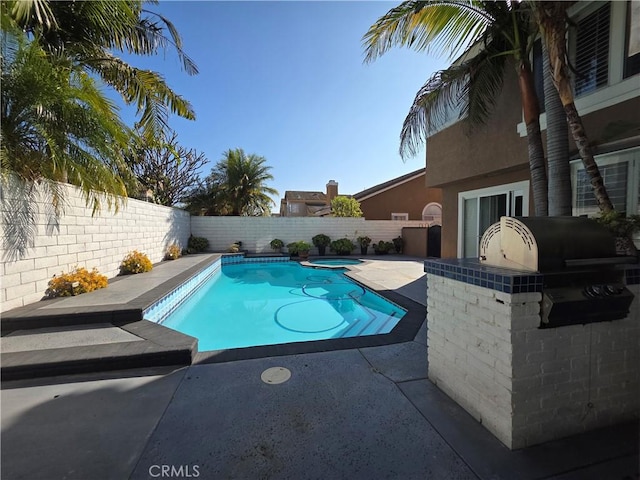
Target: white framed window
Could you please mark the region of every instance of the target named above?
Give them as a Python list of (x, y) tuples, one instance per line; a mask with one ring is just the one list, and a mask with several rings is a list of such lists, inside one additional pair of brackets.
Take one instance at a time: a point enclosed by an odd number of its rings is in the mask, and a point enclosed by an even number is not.
[(594, 3), (587, 13), (583, 14), (575, 21), (575, 26), (570, 28), (570, 50), (575, 70), (574, 77), (574, 89), (576, 97), (589, 93), (609, 84), (609, 59), (611, 16), (611, 3)]
[(528, 216), (529, 208), (529, 180), (458, 193), (458, 258), (478, 257), (478, 250), (480, 239), (487, 228), (498, 221), (503, 216)]
[(430, 225), (433, 224), (441, 225), (442, 215), (442, 207), (439, 203), (435, 202), (431, 202), (425, 206), (422, 212), (422, 220), (428, 222)]
[[(575, 76), (575, 105), (581, 116), (615, 105), (639, 96), (640, 92), (638, 88), (640, 69), (640, 28), (636, 20), (640, 15), (639, 0), (629, 1), (598, 2), (586, 1), (576, 2), (567, 10), (573, 24), (569, 29), (568, 54), (571, 62), (582, 75)], [(521, 121), (516, 127), (521, 138), (527, 135), (525, 122)], [(546, 113), (541, 113), (540, 118), (541, 131), (546, 129)], [(534, 58), (534, 72), (536, 67)]]
[[(629, 214), (640, 214), (640, 147), (601, 155), (595, 157), (608, 194), (616, 210), (625, 212)], [(573, 215), (580, 215), (597, 216), (599, 209), (587, 174), (581, 160), (576, 160), (571, 163), (573, 206)]]
[(408, 213), (391, 213), (391, 220), (396, 221), (408, 221), (409, 219), (409, 217)]

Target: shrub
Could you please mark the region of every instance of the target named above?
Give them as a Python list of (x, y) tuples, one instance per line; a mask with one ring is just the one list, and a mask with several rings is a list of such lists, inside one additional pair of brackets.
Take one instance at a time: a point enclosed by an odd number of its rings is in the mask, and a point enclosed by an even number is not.
[(356, 240), (360, 247), (365, 248), (369, 246), (372, 240), (370, 237), (366, 236), (359, 236)]
[[(48, 282), (48, 287), (44, 294), (50, 298), (76, 295), (107, 287), (108, 283), (107, 277), (99, 273), (96, 268), (90, 271), (83, 267), (76, 267), (73, 271), (55, 276)], [(72, 285), (77, 282), (77, 287)]]
[(392, 240), (395, 251), (399, 254), (403, 252), (404, 242), (403, 238), (400, 235)]
[(317, 247), (324, 247), (329, 246), (330, 242), (331, 242), (330, 237), (324, 234), (319, 234), (312, 237), (313, 246), (314, 245)]
[(181, 255), (181, 250), (180, 246), (174, 243), (169, 246), (166, 251), (165, 258), (165, 259), (170, 260), (174, 260), (180, 257)]
[(190, 235), (188, 242), (188, 249), (190, 253), (192, 251), (197, 252), (201, 252), (207, 249), (209, 245), (209, 241), (203, 237), (197, 237)]
[(123, 260), (120, 266), (120, 270), (121, 274), (134, 274), (152, 271), (153, 266), (150, 260), (146, 254), (135, 250), (128, 253)]
[(330, 247), (331, 251), (333, 251), (340, 255), (348, 255), (354, 250), (355, 246), (351, 240), (347, 238), (343, 238), (331, 242)]
[(282, 240), (275, 238), (277, 239), (273, 239), (270, 243), (270, 247), (274, 250), (278, 250), (280, 249), (284, 246), (284, 242)]
[(297, 241), (299, 242), (295, 242), (298, 253), (303, 252), (309, 252), (312, 247), (313, 246), (309, 243), (305, 241)]
[(394, 249), (394, 244), (391, 242), (386, 242), (381, 240), (377, 244), (373, 244), (374, 252), (379, 255), (381, 254), (385, 254)]
[(299, 252), (298, 246), (298, 242), (293, 242), (288, 244), (287, 243), (287, 247), (288, 253), (292, 256), (297, 256)]

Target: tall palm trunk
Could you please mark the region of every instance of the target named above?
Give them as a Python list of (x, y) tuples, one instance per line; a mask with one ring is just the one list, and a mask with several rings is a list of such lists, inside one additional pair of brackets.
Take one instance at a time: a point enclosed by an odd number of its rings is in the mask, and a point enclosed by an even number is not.
[(528, 61), (524, 60), (519, 62), (518, 71), (519, 86), (523, 111), (527, 132), (528, 152), (535, 211), (536, 216), (548, 216), (548, 188), (546, 171), (544, 159), (544, 152), (539, 120), (540, 110), (537, 96), (535, 90), (533, 78), (530, 65)]
[(571, 177), (569, 159), (569, 147), (567, 118), (557, 91), (553, 83), (548, 54), (544, 40), (542, 46), (544, 91), (545, 99), (545, 108), (547, 123), (547, 135), (546, 139), (547, 149), (549, 216), (572, 216), (572, 202)]
[(613, 206), (605, 188), (601, 174), (593, 156), (589, 141), (580, 116), (575, 106), (573, 92), (567, 63), (566, 40), (566, 23), (565, 18), (567, 3), (559, 1), (540, 1), (534, 3), (538, 21), (542, 31), (548, 50), (553, 82), (557, 90), (565, 112), (570, 130), (586, 171), (589, 176), (591, 185), (600, 210), (605, 213), (613, 210)]

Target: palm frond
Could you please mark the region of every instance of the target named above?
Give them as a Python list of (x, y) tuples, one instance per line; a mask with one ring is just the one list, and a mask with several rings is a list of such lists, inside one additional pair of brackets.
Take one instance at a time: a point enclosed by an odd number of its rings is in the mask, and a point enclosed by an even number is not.
[(483, 123), (491, 112), (502, 85), (506, 58), (504, 55), (492, 55), (492, 49), (487, 49), (465, 62), (437, 72), (425, 83), (417, 93), (408, 114), (403, 123), (400, 136), (400, 154), (402, 158), (413, 157), (424, 144), (428, 135), (441, 126), (452, 112), (459, 112), (459, 118), (466, 117), (471, 127)]
[(411, 0), (402, 3), (377, 20), (369, 29), (362, 39), (365, 50), (365, 62), (371, 62), (395, 46), (403, 46), (410, 47), (418, 51), (428, 51), (435, 54), (447, 54), (451, 59), (459, 56), (466, 48), (479, 40), (489, 25), (493, 22), (493, 18), (482, 9), (478, 2), (470, 0), (466, 1), (419, 1)]

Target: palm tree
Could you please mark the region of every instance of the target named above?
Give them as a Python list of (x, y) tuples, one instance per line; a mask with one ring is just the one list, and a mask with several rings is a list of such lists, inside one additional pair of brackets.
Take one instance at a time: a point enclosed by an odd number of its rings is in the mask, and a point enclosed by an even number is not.
[(604, 214), (613, 211), (613, 205), (607, 193), (601, 174), (593, 156), (589, 141), (580, 116), (575, 105), (567, 58), (566, 41), (567, 26), (566, 13), (569, 4), (561, 1), (538, 1), (531, 2), (534, 7), (537, 20), (547, 46), (553, 82), (557, 90), (564, 109), (571, 133), (586, 171), (590, 178), (594, 193), (600, 209)]
[(246, 155), (242, 149), (238, 148), (233, 150), (228, 150), (223, 154), (223, 158), (212, 171), (211, 175), (215, 183), (222, 186), (225, 198), (230, 206), (230, 215), (249, 215), (253, 216), (268, 215), (274, 202), (268, 195), (278, 195), (277, 190), (266, 186), (266, 182), (274, 179), (270, 173), (271, 167), (267, 166), (265, 158), (254, 154)]
[(527, 133), (529, 159), (536, 215), (547, 215), (547, 182), (539, 120), (539, 107), (529, 60), (529, 54), (533, 44), (534, 32), (529, 7), (516, 2), (470, 1), (459, 0), (425, 1), (412, 0), (401, 3), (375, 22), (364, 36), (366, 61), (372, 61), (396, 45), (411, 47), (419, 51), (447, 52), (454, 57), (467, 50), (469, 46), (476, 46), (454, 65), (433, 75), (418, 92), (402, 127), (400, 151), (402, 157), (414, 154), (447, 110), (463, 104), (462, 115), (466, 115), (471, 125), (485, 121), (501, 89), (507, 56), (515, 60)]
[(572, 201), (571, 176), (569, 158), (569, 145), (567, 119), (557, 91), (553, 85), (547, 49), (544, 41), (542, 41), (542, 51), (544, 98), (547, 126), (546, 130), (548, 177), (548, 187), (549, 216), (572, 216)]
[(130, 132), (120, 120), (115, 105), (104, 96), (91, 76), (70, 64), (66, 58), (47, 54), (35, 42), (25, 43), (24, 39), (17, 39), (17, 44), (3, 44), (0, 125), (0, 159), (3, 179), (12, 174), (27, 182), (46, 182), (53, 191), (53, 206), (60, 207), (61, 198), (54, 182), (68, 182), (80, 187), (95, 211), (99, 209), (102, 199), (117, 206), (118, 200), (110, 195), (127, 195), (123, 180), (115, 172), (123, 166), (121, 153), (130, 139)]
[(120, 121), (115, 106), (103, 96), (92, 77), (70, 65), (67, 59), (46, 54), (36, 42), (26, 43), (24, 38), (17, 37), (14, 42), (3, 42), (1, 62), (0, 153), (1, 192), (5, 255), (10, 260), (20, 259), (33, 244), (39, 214), (44, 213), (50, 226), (55, 225), (63, 208), (65, 191), (60, 182), (68, 182), (79, 186), (95, 213), (104, 201), (116, 210), (126, 192), (124, 181), (116, 172), (126, 171), (121, 154), (130, 139), (128, 129)]
[(272, 167), (266, 166), (266, 158), (252, 154), (247, 155), (241, 148), (225, 151), (222, 159), (216, 164), (207, 180), (208, 188), (205, 193), (211, 198), (218, 202), (217, 211), (236, 216), (242, 215), (249, 216), (265, 216), (270, 214), (270, 208), (275, 204), (269, 195), (278, 195), (278, 191), (265, 185), (267, 181), (273, 180), (273, 176), (269, 172)]
[(183, 51), (180, 36), (172, 23), (167, 18), (144, 9), (142, 0), (100, 1), (83, 2), (40, 0), (4, 0), (1, 6), (3, 32), (14, 26), (26, 33), (49, 54), (66, 56), (76, 66), (98, 77), (119, 93), (127, 104), (136, 104), (140, 118), (139, 123), (148, 141), (159, 137), (162, 130), (167, 130), (169, 112), (194, 120), (195, 115), (189, 103), (170, 89), (159, 73), (133, 67), (113, 54), (114, 50), (140, 55), (153, 55), (170, 45), (175, 48), (188, 75), (197, 73), (197, 67)]

